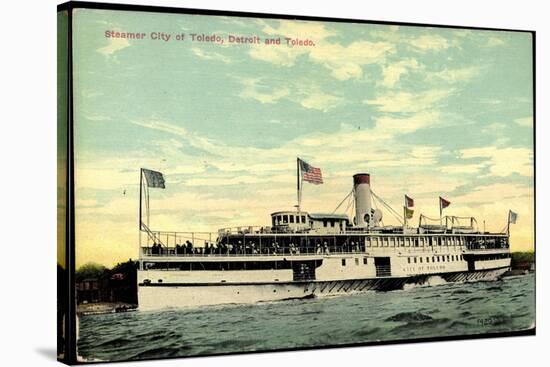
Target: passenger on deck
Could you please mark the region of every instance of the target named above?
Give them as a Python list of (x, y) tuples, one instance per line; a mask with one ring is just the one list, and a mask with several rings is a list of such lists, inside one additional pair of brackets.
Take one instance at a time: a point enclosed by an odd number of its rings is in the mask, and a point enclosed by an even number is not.
[(291, 242), (289, 246), (290, 254), (293, 255), (297, 254), (297, 250), (295, 244)]

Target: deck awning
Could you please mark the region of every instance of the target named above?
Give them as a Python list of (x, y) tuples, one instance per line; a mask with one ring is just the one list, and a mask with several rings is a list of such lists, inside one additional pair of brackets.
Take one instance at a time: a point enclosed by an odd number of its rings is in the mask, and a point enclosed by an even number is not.
[(335, 220), (349, 220), (348, 216), (346, 214), (342, 214), (322, 213), (310, 213), (309, 215), (311, 219), (318, 220), (332, 219)]

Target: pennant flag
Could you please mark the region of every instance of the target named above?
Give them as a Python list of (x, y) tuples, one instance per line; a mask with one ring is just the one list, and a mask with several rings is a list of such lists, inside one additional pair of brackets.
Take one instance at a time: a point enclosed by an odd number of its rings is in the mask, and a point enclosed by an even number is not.
[(161, 172), (159, 172), (147, 169), (142, 169), (142, 171), (145, 176), (147, 183), (148, 187), (165, 189), (165, 181), (163, 176)]
[(406, 219), (410, 219), (413, 218), (414, 210), (410, 209), (406, 207), (404, 207), (405, 215)]
[(509, 223), (514, 224), (516, 223), (518, 215), (514, 212), (510, 210), (509, 215)]
[(451, 202), (441, 197), (439, 197), (440, 201), (440, 205), (441, 209), (443, 209), (447, 207), (451, 204)]
[(406, 207), (409, 208), (414, 207), (414, 202), (413, 198), (409, 197), (410, 196), (405, 195), (405, 199)]
[(299, 158), (300, 168), (303, 180), (314, 184), (323, 184), (322, 174), (320, 169), (312, 166), (300, 159)]

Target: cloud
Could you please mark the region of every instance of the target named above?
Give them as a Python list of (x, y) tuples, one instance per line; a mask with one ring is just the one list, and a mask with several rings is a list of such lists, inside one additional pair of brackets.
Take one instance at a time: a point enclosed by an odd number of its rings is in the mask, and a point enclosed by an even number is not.
[(105, 46), (97, 49), (96, 51), (104, 55), (105, 56), (111, 56), (117, 52), (130, 46), (128, 39), (122, 38), (109, 38), (108, 44)]
[(385, 60), (387, 54), (394, 51), (395, 46), (391, 43), (381, 42), (357, 41), (345, 46), (336, 43), (327, 43), (311, 49), (310, 54), (310, 59), (315, 62), (321, 64), (330, 70), (332, 76), (339, 80), (347, 80), (353, 78), (359, 78), (363, 76), (362, 66), (370, 64), (380, 63)]
[(481, 68), (477, 66), (472, 66), (468, 67), (451, 69), (446, 68), (438, 72), (433, 72), (428, 74), (428, 80), (434, 82), (439, 82), (443, 81), (449, 83), (455, 83), (468, 81), (480, 74)]
[(259, 89), (268, 89), (260, 83), (261, 79), (245, 79), (240, 82), (245, 86), (245, 87), (239, 95), (241, 98), (248, 99), (253, 99), (258, 101), (262, 103), (274, 103), (281, 99), (281, 98), (286, 97), (290, 94), (290, 90), (288, 88), (284, 87), (275, 88), (271, 89), (270, 93), (266, 92), (260, 92)]
[(323, 40), (335, 35), (336, 33), (326, 28), (324, 24), (320, 22), (288, 20), (281, 20), (277, 22), (277, 27), (270, 25), (276, 22), (269, 22), (262, 20), (258, 20), (258, 25), (262, 26), (262, 31), (266, 34), (272, 36), (284, 36), (284, 37), (304, 39), (313, 37), (317, 40)]
[(342, 99), (341, 97), (338, 97), (318, 91), (316, 91), (308, 95), (305, 99), (301, 100), (300, 104), (304, 107), (308, 109), (315, 109), (320, 110), (325, 112), (335, 107), (339, 104)]
[(97, 114), (93, 114), (95, 115), (86, 115), (85, 118), (92, 121), (108, 121), (112, 120), (112, 118), (108, 116)]
[(515, 119), (514, 122), (519, 125), (523, 127), (533, 128), (533, 117), (531, 116), (528, 117), (526, 117)]
[(531, 197), (534, 191), (532, 187), (522, 185), (505, 183), (494, 183), (492, 184), (476, 187), (464, 194), (454, 198), (454, 200), (463, 204), (469, 204), (492, 203), (520, 197)]
[(450, 165), (439, 166), (440, 171), (447, 174), (475, 174), (480, 172), (486, 165), (484, 164), (454, 164)]
[(382, 70), (383, 75), (383, 79), (381, 85), (388, 87), (394, 87), (396, 83), (400, 80), (401, 76), (405, 75), (411, 70), (418, 69), (420, 65), (415, 59), (406, 59), (401, 61), (400, 61), (384, 66)]
[[(335, 34), (326, 28), (323, 24), (315, 22), (285, 21), (279, 21), (277, 28), (263, 21), (259, 22), (264, 26), (262, 32), (272, 37), (283, 37), (282, 44), (278, 46), (257, 45), (251, 48), (249, 55), (253, 58), (281, 66), (289, 67), (294, 65), (299, 56), (308, 56), (311, 61), (321, 65), (328, 69), (333, 77), (339, 80), (346, 80), (354, 78), (361, 78), (363, 74), (362, 66), (382, 62), (388, 53), (394, 52), (394, 45), (386, 42), (355, 41), (346, 46), (327, 40)], [(288, 47), (284, 38), (289, 38), (312, 39), (316, 46), (302, 47)]]
[(490, 173), (495, 176), (504, 177), (516, 173), (523, 176), (529, 177), (533, 177), (533, 153), (532, 149), (526, 148), (512, 147), (500, 148), (496, 146), (488, 146), (490, 147), (472, 148), (464, 149), (460, 151), (461, 158), (466, 159), (471, 159), (475, 158), (482, 159), (484, 163), (488, 165)]
[(363, 103), (377, 107), (378, 111), (383, 112), (391, 112), (398, 113), (423, 111), (432, 107), (437, 103), (450, 96), (453, 92), (453, 90), (427, 90), (429, 91), (413, 93), (400, 91), (398, 92), (390, 92), (373, 99), (364, 100)]
[(423, 51), (437, 51), (449, 48), (450, 44), (448, 40), (441, 36), (435, 34), (433, 35), (423, 35), (419, 37), (411, 39), (408, 43), (417, 49)]
[[(221, 141), (209, 139), (169, 122), (153, 119), (149, 120), (131, 121), (135, 125), (173, 135), (175, 139), (163, 139), (161, 143), (151, 142), (148, 148), (147, 160), (138, 155), (129, 160), (101, 160), (101, 165), (79, 164), (86, 169), (78, 172), (77, 179), (79, 187), (117, 190), (135, 181), (135, 173), (143, 166), (161, 170), (182, 186), (224, 186), (247, 185), (278, 182), (283, 183), (291, 180), (289, 173), (293, 168), (292, 157), (299, 156), (323, 163), (329, 172), (336, 177), (344, 176), (346, 180), (351, 173), (349, 168), (362, 169), (357, 164), (375, 168), (395, 168), (413, 165), (417, 167), (433, 165), (437, 163), (440, 147), (420, 146), (405, 144), (395, 144), (393, 139), (397, 136), (423, 127), (437, 117), (428, 113), (401, 119), (380, 118), (373, 127), (359, 130), (352, 126), (343, 124), (338, 131), (322, 132), (313, 132), (285, 142), (279, 146), (262, 149), (249, 146), (230, 146)], [(201, 152), (199, 156), (191, 156), (181, 149), (190, 146)], [(159, 157), (171, 157), (168, 161), (159, 164)], [(106, 167), (123, 167), (124, 169), (107, 169)], [(350, 151), (359, 152), (350, 156)], [(387, 146), (395, 146), (390, 151)]]
[[(156, 119), (149, 119), (147, 120), (131, 120), (130, 123), (143, 127), (175, 135), (185, 140), (187, 146), (194, 148), (199, 152), (205, 154), (203, 153), (219, 154), (223, 155), (223, 151), (216, 146), (216, 142), (212, 141), (212, 140), (202, 136), (188, 131), (184, 128), (177, 125)], [(163, 150), (166, 149), (170, 149), (174, 146), (167, 146), (164, 143), (150, 142), (154, 145), (159, 145), (159, 149)], [(195, 156), (190, 158), (196, 160)], [(168, 152), (173, 153), (174, 151)]]
[(193, 47), (192, 49), (191, 47), (191, 52), (198, 57), (207, 60), (213, 60), (220, 61), (226, 64), (227, 64), (231, 63), (231, 59), (226, 56), (219, 53), (206, 51), (201, 49), (197, 47)]
[(272, 104), (284, 99), (296, 103), (305, 108), (319, 110), (325, 112), (339, 105), (343, 100), (343, 98), (327, 93), (323, 92), (317, 84), (309, 83), (302, 81), (294, 83), (288, 83), (284, 86), (270, 86), (261, 78), (251, 79), (248, 78), (239, 80), (244, 87), (239, 96), (245, 99), (253, 99), (265, 104)]
[(501, 46), (505, 44), (507, 44), (506, 43), (502, 37), (491, 36), (487, 38), (487, 46), (490, 47)]
[(412, 116), (401, 118), (386, 116), (382, 116), (376, 119), (376, 128), (383, 133), (388, 133), (392, 135), (397, 135), (410, 133), (429, 126), (433, 126), (438, 123), (439, 113), (435, 111), (433, 112), (424, 112), (413, 114)]
[[(136, 173), (122, 172), (117, 169), (107, 168), (101, 168), (91, 167), (84, 164), (80, 166), (77, 165), (75, 177), (75, 185), (79, 188), (102, 190), (114, 190), (122, 192), (125, 185), (135, 182)], [(88, 206), (89, 199), (79, 199), (76, 203), (78, 207), (81, 205)], [(139, 172), (137, 169), (135, 172)]]

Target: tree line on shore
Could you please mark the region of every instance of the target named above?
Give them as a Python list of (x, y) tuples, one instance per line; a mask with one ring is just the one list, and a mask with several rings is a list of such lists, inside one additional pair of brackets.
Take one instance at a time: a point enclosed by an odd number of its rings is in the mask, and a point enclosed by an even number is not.
[[(138, 262), (130, 259), (128, 261), (116, 264), (113, 268), (108, 268), (102, 265), (94, 263), (88, 263), (78, 268), (75, 273), (75, 281), (77, 285), (92, 281), (96, 283), (100, 290), (106, 290), (110, 292), (101, 293), (106, 295), (111, 301), (114, 300), (131, 304), (137, 304), (137, 274)], [(108, 301), (105, 299), (101, 299), (101, 301)], [(106, 298), (103, 295), (99, 298)]]

